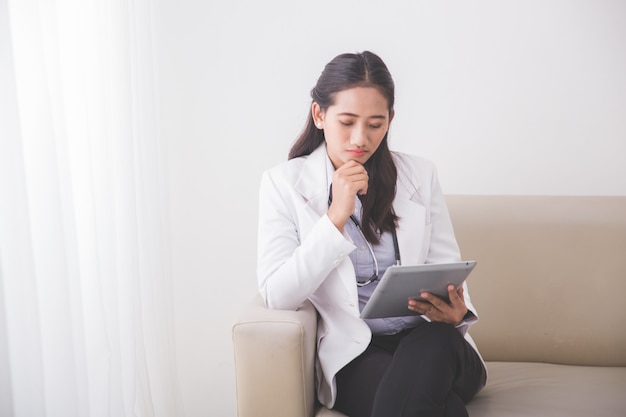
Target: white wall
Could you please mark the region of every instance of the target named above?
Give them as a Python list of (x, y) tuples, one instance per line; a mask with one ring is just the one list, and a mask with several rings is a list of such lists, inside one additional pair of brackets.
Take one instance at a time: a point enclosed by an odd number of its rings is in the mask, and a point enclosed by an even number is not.
[(430, 157), (437, 164), (445, 193), (483, 194), (626, 195), (626, 2), (617, 0), (509, 1), (329, 1), (303, 2), (291, 0), (246, 1), (155, 0), (161, 118), (167, 143), (176, 307), (176, 330), (181, 389), (188, 417), (233, 416), (236, 412), (230, 328), (237, 310), (255, 293), (257, 187), (262, 170), (285, 160), (291, 142), (302, 127), (309, 104), (309, 92), (324, 64), (338, 53), (369, 49), (383, 56), (395, 78), (397, 91), (396, 117), (391, 132), (391, 148)]

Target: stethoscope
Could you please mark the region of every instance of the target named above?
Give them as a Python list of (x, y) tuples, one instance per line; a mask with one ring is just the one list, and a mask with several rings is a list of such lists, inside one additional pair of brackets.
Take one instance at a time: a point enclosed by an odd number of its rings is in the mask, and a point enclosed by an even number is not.
[[(356, 227), (363, 240), (366, 244), (374, 262), (374, 272), (372, 276), (367, 280), (363, 282), (357, 281), (357, 286), (362, 287), (366, 286), (373, 282), (377, 281), (379, 278), (379, 266), (372, 246), (369, 241), (365, 237), (360, 224), (356, 217), (352, 214), (350, 215), (350, 219)], [(394, 248), (395, 261), (396, 261), (395, 265), (401, 265), (401, 261), (398, 241), (395, 227), (393, 227), (391, 231)], [(330, 206), (332, 202), (332, 184), (331, 184), (329, 193), (328, 204)]]

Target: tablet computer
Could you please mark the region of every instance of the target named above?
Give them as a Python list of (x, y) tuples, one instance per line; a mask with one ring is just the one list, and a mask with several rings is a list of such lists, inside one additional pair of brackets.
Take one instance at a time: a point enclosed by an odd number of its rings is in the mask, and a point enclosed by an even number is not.
[(406, 266), (392, 266), (388, 268), (361, 313), (361, 318), (366, 319), (418, 315), (420, 314), (408, 309), (408, 299), (422, 299), (419, 294), (423, 291), (430, 292), (448, 301), (448, 293), (447, 288), (449, 284), (454, 284), (457, 289), (461, 286), (476, 265), (476, 261), (464, 261), (462, 262), (414, 265)]

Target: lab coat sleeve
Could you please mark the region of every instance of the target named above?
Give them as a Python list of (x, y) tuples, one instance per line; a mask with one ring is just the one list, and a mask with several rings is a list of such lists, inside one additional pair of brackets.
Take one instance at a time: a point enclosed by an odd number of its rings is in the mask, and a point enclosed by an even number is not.
[[(293, 310), (297, 309), (303, 301), (310, 297), (327, 277), (349, 254), (355, 247), (333, 224), (326, 214), (317, 217), (306, 208), (306, 203), (285, 178), (267, 172), (262, 176), (259, 198), (258, 258), (257, 271), (259, 290), (269, 308)], [(311, 223), (303, 237), (302, 222)]]
[[(430, 189), (431, 200), (430, 205), (431, 235), (430, 249), (426, 258), (426, 263), (455, 262), (459, 262), (462, 260), (460, 250), (455, 237), (452, 221), (438, 177), (436, 168), (433, 165), (431, 174)], [(473, 316), (465, 320), (457, 326), (460, 332), (465, 335), (471, 326), (478, 321), (478, 314), (472, 303), (467, 284), (467, 282), (464, 283), (464, 299), (466, 306)]]

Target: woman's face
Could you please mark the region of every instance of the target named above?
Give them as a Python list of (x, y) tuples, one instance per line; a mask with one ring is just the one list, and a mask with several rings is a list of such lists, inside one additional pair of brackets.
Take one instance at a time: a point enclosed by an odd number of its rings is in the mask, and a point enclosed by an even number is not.
[(363, 164), (371, 157), (378, 148), (389, 128), (390, 123), (393, 117), (393, 112), (389, 112), (387, 99), (375, 87), (354, 87), (334, 94), (334, 103), (323, 111), (315, 101), (312, 106), (312, 115), (317, 128), (324, 129), (327, 152), (336, 170), (350, 159)]

